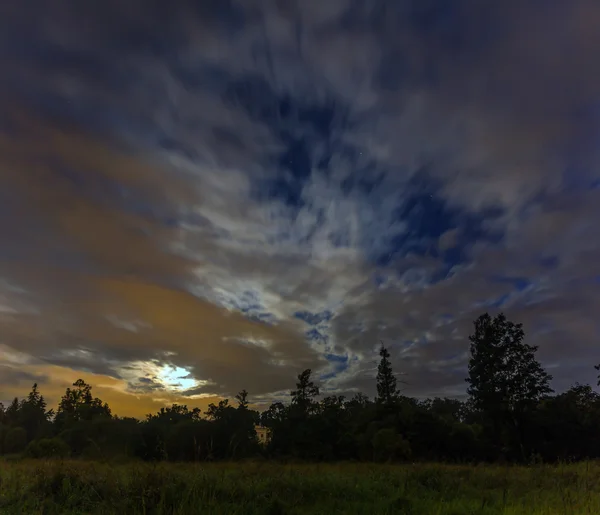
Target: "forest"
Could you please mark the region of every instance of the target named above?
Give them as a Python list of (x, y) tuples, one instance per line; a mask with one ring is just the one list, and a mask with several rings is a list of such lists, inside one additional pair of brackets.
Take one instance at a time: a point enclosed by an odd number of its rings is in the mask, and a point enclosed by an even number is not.
[[(80, 379), (67, 389), (56, 410), (49, 408), (36, 383), (25, 398), (16, 398), (7, 406), (0, 405), (0, 454), (40, 458), (65, 457), (98, 460), (117, 458), (151, 461), (195, 462), (252, 459), (291, 461), (441, 462), (456, 463), (550, 463), (600, 458), (600, 396), (591, 385), (575, 383), (567, 392), (555, 393), (550, 386), (552, 377), (535, 358), (537, 347), (525, 344), (522, 325), (513, 323), (501, 313), (493, 317), (486, 313), (474, 321), (466, 381), (468, 397), (465, 401), (447, 398), (420, 400), (404, 396), (392, 367), (388, 350), (382, 343), (376, 380), (377, 395), (373, 400), (358, 392), (351, 399), (333, 395), (322, 398), (309, 369), (300, 373), (289, 403), (275, 402), (262, 413), (252, 409), (248, 392), (244, 390), (231, 402), (227, 399), (209, 405), (207, 411), (176, 404), (146, 416), (145, 420), (113, 415), (109, 406), (93, 395), (91, 386)], [(269, 429), (268, 443), (260, 444), (255, 429), (258, 424)]]

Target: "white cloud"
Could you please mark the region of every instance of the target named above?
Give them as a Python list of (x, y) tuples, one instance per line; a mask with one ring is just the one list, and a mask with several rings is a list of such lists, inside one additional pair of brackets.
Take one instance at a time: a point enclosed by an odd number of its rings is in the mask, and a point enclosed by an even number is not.
[(112, 325), (118, 328), (135, 333), (138, 333), (140, 330), (152, 328), (149, 323), (139, 320), (123, 320), (116, 315), (107, 315), (106, 318)]

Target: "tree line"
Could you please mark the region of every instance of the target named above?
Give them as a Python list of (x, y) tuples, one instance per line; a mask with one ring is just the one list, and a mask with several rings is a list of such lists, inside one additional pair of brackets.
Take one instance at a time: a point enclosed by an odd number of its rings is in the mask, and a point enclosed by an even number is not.
[[(0, 454), (23, 454), (32, 458), (65, 457), (104, 459), (120, 457), (147, 460), (197, 461), (232, 460), (251, 458), (322, 461), (347, 460), (373, 461), (524, 462), (592, 459), (600, 457), (600, 395), (589, 386), (577, 383), (564, 393), (554, 394), (550, 386), (551, 377), (534, 357), (538, 348), (525, 343), (522, 325), (511, 322), (501, 313), (494, 317), (486, 313), (475, 320), (470, 342), (467, 401), (445, 398), (418, 400), (402, 394), (393, 370), (388, 349), (382, 343), (376, 381), (377, 395), (373, 400), (359, 392), (350, 398), (333, 395), (319, 400), (320, 392), (308, 369), (298, 375), (296, 387), (290, 394), (290, 403), (275, 402), (261, 413), (250, 408), (248, 392), (244, 390), (235, 396), (235, 406), (225, 399), (208, 407), (207, 411), (176, 404), (146, 416), (145, 420), (115, 416), (107, 404), (92, 394), (92, 387), (80, 379), (67, 389), (56, 410), (49, 409), (36, 383), (26, 398), (15, 398), (8, 407), (0, 406)], [(268, 428), (270, 439), (262, 446), (254, 429), (258, 424)]]

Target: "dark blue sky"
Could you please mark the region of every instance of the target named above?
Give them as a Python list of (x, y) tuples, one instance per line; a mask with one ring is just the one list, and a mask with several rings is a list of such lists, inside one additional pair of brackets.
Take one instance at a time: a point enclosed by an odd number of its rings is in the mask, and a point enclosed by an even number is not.
[[(0, 224), (0, 312), (3, 328), (0, 399), (5, 399), (37, 377), (50, 390), (82, 373), (105, 377), (122, 406), (143, 393), (147, 406), (175, 399), (197, 402), (245, 388), (266, 400), (291, 387), (298, 372), (311, 366), (329, 391), (373, 393), (372, 365), (380, 339), (393, 349), (393, 365), (408, 376), (409, 394), (463, 396), (470, 324), (482, 311), (502, 311), (524, 325), (528, 340), (540, 347), (539, 357), (552, 371), (557, 389), (594, 378), (599, 303), (599, 73), (595, 64), (600, 45), (600, 8), (589, 2), (369, 0), (301, 1), (184, 1), (171, 5), (155, 0), (90, 4), (66, 0), (54, 3), (33, 0), (0, 8), (1, 111)], [(189, 378), (174, 388), (172, 377)]]

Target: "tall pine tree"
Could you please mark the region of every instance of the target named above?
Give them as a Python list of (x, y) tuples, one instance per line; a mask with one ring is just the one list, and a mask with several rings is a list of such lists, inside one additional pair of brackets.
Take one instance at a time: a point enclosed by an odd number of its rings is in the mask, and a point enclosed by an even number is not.
[(305, 414), (314, 411), (316, 404), (314, 400), (320, 393), (319, 388), (311, 379), (311, 369), (307, 369), (298, 375), (298, 381), (296, 385), (296, 390), (291, 391), (290, 394), (292, 398), (292, 405), (296, 407), (301, 412)]
[(397, 401), (399, 396), (399, 393), (397, 389), (397, 381), (394, 375), (391, 363), (389, 359), (390, 355), (389, 352), (382, 343), (379, 353), (381, 358), (378, 366), (377, 381), (377, 402), (384, 405), (390, 405)]
[(244, 389), (238, 393), (235, 397), (238, 402), (238, 408), (243, 409), (247, 409), (249, 404), (248, 399), (248, 392)]

